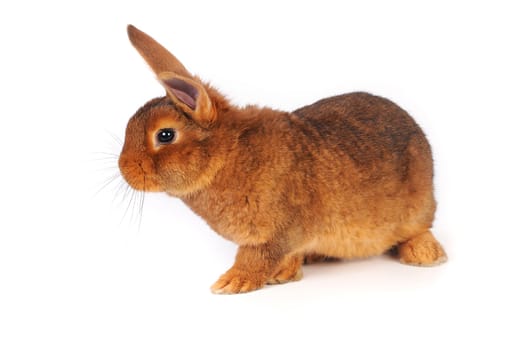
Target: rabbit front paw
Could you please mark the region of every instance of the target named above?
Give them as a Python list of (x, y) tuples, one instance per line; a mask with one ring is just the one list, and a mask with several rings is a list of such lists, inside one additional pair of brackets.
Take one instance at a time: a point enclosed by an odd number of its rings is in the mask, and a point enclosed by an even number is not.
[(216, 294), (233, 294), (249, 292), (263, 287), (265, 283), (265, 279), (260, 276), (233, 268), (232, 268), (220, 277), (211, 287), (211, 291)]

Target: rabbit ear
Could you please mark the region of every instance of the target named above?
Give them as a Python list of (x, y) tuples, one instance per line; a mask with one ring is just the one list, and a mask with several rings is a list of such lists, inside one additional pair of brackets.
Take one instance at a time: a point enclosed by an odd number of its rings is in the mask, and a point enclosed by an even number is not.
[(194, 79), (181, 76), (171, 72), (163, 72), (158, 75), (158, 79), (165, 88), (172, 101), (181, 108), (197, 122), (200, 126), (207, 128), (216, 120), (216, 112), (209, 96), (204, 86), (198, 81)]
[(185, 77), (191, 77), (191, 75), (176, 57), (171, 54), (170, 52), (148, 35), (131, 25), (128, 25), (127, 29), (129, 38), (132, 44), (156, 74), (157, 76), (162, 72), (172, 72)]
[(209, 96), (205, 88), (198, 79), (193, 78), (180, 61), (161, 45), (148, 35), (129, 24), (128, 29), (128, 35), (131, 42), (155, 73), (167, 92), (172, 101), (181, 108), (199, 124), (204, 127), (209, 127), (217, 117)]

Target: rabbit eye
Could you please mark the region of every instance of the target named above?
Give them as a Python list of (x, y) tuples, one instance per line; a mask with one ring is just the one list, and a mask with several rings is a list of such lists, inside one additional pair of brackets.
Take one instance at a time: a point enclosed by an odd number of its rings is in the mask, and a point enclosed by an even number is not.
[(174, 139), (176, 133), (174, 129), (162, 129), (160, 130), (159, 130), (156, 137), (157, 137), (157, 141), (161, 144), (167, 144), (171, 143)]

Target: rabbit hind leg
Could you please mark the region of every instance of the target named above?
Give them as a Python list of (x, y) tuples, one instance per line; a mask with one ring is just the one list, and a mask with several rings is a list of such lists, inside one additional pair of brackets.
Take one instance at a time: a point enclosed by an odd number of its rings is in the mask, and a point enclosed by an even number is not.
[(401, 263), (418, 266), (435, 266), (447, 261), (447, 255), (439, 242), (435, 238), (429, 230), (425, 232), (417, 235), (404, 242), (400, 243), (396, 248), (399, 260)]

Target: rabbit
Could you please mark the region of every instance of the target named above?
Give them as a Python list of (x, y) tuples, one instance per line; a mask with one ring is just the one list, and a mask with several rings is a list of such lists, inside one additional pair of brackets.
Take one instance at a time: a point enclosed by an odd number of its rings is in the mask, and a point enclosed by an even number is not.
[(446, 252), (430, 231), (434, 218), (436, 207), (433, 188), (433, 163), (430, 145), (421, 129), (406, 111), (387, 99), (362, 92), (349, 93), (324, 99), (291, 112), (253, 106), (239, 107), (234, 105), (216, 89), (188, 71), (176, 57), (145, 33), (130, 25), (127, 29), (130, 41), (153, 71), (166, 92), (166, 96), (152, 99), (137, 111), (127, 124), (124, 144), (118, 161), (121, 174), (131, 187), (139, 191), (163, 192), (179, 198), (208, 224), (215, 232), (238, 245), (234, 264), (211, 287), (212, 293), (231, 294), (253, 291), (268, 285), (300, 280), (302, 276), (302, 263), (327, 259), (357, 259), (394, 252), (402, 263), (423, 266), (437, 265), (447, 260)]

